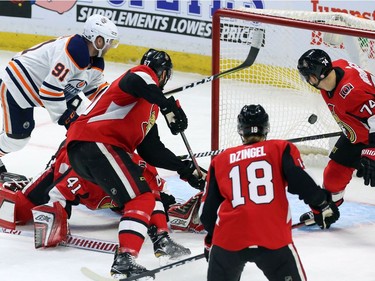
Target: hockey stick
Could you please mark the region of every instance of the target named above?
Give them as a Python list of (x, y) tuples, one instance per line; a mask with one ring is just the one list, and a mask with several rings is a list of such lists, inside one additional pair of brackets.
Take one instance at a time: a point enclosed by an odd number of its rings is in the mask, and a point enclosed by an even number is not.
[[(67, 241), (59, 244), (60, 246), (69, 247), (92, 251), (105, 253), (112, 254), (114, 253), (118, 243), (96, 239), (88, 238), (80, 236), (72, 235), (67, 235)], [(0, 233), (4, 233), (12, 235), (27, 237), (34, 237), (34, 232), (25, 230), (13, 230), (5, 228), (0, 228)]]
[(314, 219), (308, 219), (308, 220), (294, 224), (292, 225), (292, 229), (296, 229), (304, 226), (311, 226), (316, 224)]
[(235, 67), (217, 74), (212, 75), (195, 82), (193, 82), (184, 86), (179, 87), (164, 93), (165, 96), (169, 95), (186, 90), (187, 89), (195, 87), (195, 86), (203, 84), (222, 77), (240, 70), (244, 69), (253, 65), (260, 49), (262, 45), (264, 37), (264, 29), (253, 29), (253, 35), (251, 43), (251, 47), (249, 52), (244, 62), (241, 64)]
[(184, 259), (170, 264), (153, 269), (135, 276), (130, 277), (118, 280), (121, 281), (127, 281), (136, 280), (142, 277), (148, 276), (152, 276), (157, 273), (174, 268), (185, 264), (191, 262), (201, 259), (205, 257), (204, 253)]
[[(188, 263), (191, 262), (204, 258), (204, 254), (201, 254), (194, 256), (163, 266), (144, 272), (140, 274), (125, 278), (119, 279), (117, 280), (120, 281), (126, 281), (137, 280), (144, 277), (149, 277), (153, 276), (157, 273), (177, 267)], [(97, 281), (112, 281), (115, 279), (102, 276), (101, 275), (86, 267), (82, 267), (81, 272), (87, 277), (92, 280)]]
[[(334, 133), (329, 133), (302, 137), (290, 139), (286, 140), (293, 143), (320, 139), (327, 138), (329, 138), (339, 136), (343, 133), (341, 132), (332, 132)], [(214, 156), (219, 154), (225, 150), (226, 149), (221, 149), (217, 150), (209, 151), (197, 153), (194, 154), (194, 157), (198, 158), (203, 157)], [(178, 157), (183, 160), (185, 159), (189, 159), (190, 156), (188, 155), (182, 155)]]
[(196, 158), (193, 153), (191, 148), (184, 133), (185, 132), (181, 132), (180, 134), (188, 151), (190, 159), (191, 159), (198, 173), (199, 178), (203, 177), (202, 176), (202, 172), (197, 162)]
[(328, 138), (339, 136), (344, 132), (340, 131), (338, 132), (328, 133), (316, 135), (309, 136), (296, 138), (290, 139), (286, 141), (288, 141), (293, 143), (297, 142), (301, 142), (313, 140), (319, 139)]

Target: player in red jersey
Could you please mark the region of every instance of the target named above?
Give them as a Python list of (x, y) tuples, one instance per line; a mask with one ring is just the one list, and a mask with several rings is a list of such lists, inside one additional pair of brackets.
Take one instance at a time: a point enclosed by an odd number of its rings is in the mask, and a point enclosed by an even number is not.
[(164, 116), (172, 133), (177, 134), (184, 131), (187, 127), (187, 119), (185, 113), (173, 97), (167, 99), (163, 94), (162, 89), (170, 78), (172, 69), (172, 62), (168, 54), (162, 51), (151, 49), (144, 54), (139, 65), (132, 68), (115, 80), (107, 90), (97, 97), (93, 101), (83, 114), (73, 123), (67, 132), (67, 149), (70, 162), (74, 170), (82, 177), (99, 185), (114, 201), (119, 206), (124, 206), (124, 211), (119, 227), (119, 246), (110, 272), (115, 278), (130, 277), (148, 270), (134, 261), (139, 252), (146, 236), (151, 214), (155, 204), (155, 199), (141, 173), (139, 167), (130, 159), (135, 150), (148, 163), (153, 166), (175, 171), (192, 186), (202, 190), (205, 184), (204, 178), (200, 177), (192, 161), (183, 161), (161, 143), (156, 122), (160, 110)]
[[(0, 227), (15, 229), (16, 224), (21, 225), (34, 219), (35, 234), (35, 248), (54, 247), (66, 240), (68, 232), (68, 224), (67, 219), (71, 218), (72, 206), (81, 204), (92, 210), (111, 208), (122, 215), (122, 211), (104, 190), (95, 184), (80, 177), (71, 169), (66, 152), (66, 147), (62, 144), (56, 154), (52, 157), (51, 162), (43, 173), (34, 178), (31, 182), (26, 178), (20, 175), (8, 173), (1, 173), (0, 200), (0, 213), (14, 214), (0, 218)], [(154, 245), (154, 252), (155, 256), (165, 261), (181, 258), (190, 254), (190, 250), (175, 242), (167, 235), (169, 231), (164, 207), (165, 199), (171, 197), (163, 192), (166, 181), (160, 177), (155, 167), (148, 165), (138, 154), (133, 154), (132, 159), (143, 171), (143, 175), (150, 187), (155, 197), (156, 203), (151, 216), (148, 233)], [(49, 223), (45, 223), (45, 218), (49, 218)], [(42, 222), (38, 218), (43, 218)]]
[(243, 145), (227, 149), (212, 160), (207, 176), (207, 185), (203, 195), (200, 218), (208, 234), (205, 239), (208, 262), (208, 281), (239, 281), (246, 262), (254, 262), (263, 272), (268, 279), (276, 281), (285, 280), (307, 280), (292, 239), (291, 216), (286, 193), (286, 187), (289, 193), (296, 194), (314, 209), (315, 220), (322, 229), (329, 228), (339, 217), (339, 210), (331, 200), (330, 193), (320, 188), (305, 171), (299, 152), (295, 145), (283, 140), (266, 140), (269, 129), (268, 115), (261, 105), (248, 105), (243, 107), (238, 117), (238, 132), (241, 137)]
[[(355, 64), (342, 59), (336, 60), (332, 62), (330, 56), (324, 51), (320, 49), (311, 49), (304, 53), (298, 61), (298, 69), (300, 73), (309, 84), (320, 90), (322, 96), (335, 120), (343, 131), (336, 143), (329, 156), (330, 160), (324, 170), (323, 179), (323, 188), (331, 192), (334, 201), (338, 207), (343, 203), (345, 189), (351, 180), (354, 171), (357, 170), (357, 175), (364, 178), (364, 184), (367, 185), (375, 186), (375, 89), (375, 76), (359, 67)], [(301, 216), (301, 222), (310, 218), (312, 213), (308, 212)]]

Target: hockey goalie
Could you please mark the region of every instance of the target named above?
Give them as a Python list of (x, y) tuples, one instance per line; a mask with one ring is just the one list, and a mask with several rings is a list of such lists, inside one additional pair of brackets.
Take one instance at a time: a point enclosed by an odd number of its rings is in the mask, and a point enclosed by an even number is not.
[[(2, 173), (0, 177), (0, 226), (9, 229), (15, 229), (17, 225), (21, 225), (33, 220), (35, 233), (34, 238), (35, 248), (54, 247), (65, 241), (69, 232), (68, 221), (72, 212), (72, 206), (82, 204), (92, 210), (109, 208), (119, 213), (123, 212), (100, 187), (79, 177), (71, 168), (68, 161), (64, 145), (63, 144), (53, 158), (52, 162), (40, 176), (31, 181), (20, 175), (9, 173)], [(191, 254), (190, 250), (175, 242), (170, 238), (164, 203), (166, 207), (175, 202), (173, 196), (167, 194), (162, 191), (165, 185), (165, 180), (160, 177), (154, 167), (148, 164), (135, 153), (132, 160), (143, 169), (143, 175), (151, 188), (156, 200), (156, 204), (151, 217), (148, 233), (153, 243), (155, 256), (165, 261), (181, 258)]]

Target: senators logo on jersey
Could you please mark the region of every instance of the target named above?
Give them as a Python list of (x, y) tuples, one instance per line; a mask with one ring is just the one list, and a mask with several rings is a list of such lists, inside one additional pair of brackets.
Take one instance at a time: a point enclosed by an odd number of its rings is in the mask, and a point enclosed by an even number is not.
[(155, 108), (152, 108), (148, 122), (144, 122), (142, 125), (144, 134), (144, 137), (149, 131), (155, 123), (156, 121), (156, 113), (154, 109)]

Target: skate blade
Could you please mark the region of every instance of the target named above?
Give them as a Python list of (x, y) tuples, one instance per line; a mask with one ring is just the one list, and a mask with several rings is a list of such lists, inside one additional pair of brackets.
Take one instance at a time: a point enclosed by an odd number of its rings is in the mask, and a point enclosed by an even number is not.
[[(130, 277), (134, 277), (132, 276), (128, 276), (125, 274), (116, 274), (112, 275), (112, 278), (114, 278), (114, 281), (118, 280), (122, 280)], [(143, 277), (141, 277), (133, 280), (137, 281), (147, 281), (154, 280), (154, 277), (152, 276), (145, 276)]]
[(184, 259), (190, 256), (192, 254), (185, 254), (176, 257), (172, 257), (168, 255), (164, 255), (157, 257), (159, 262), (160, 267), (161, 266), (165, 266), (176, 262)]

